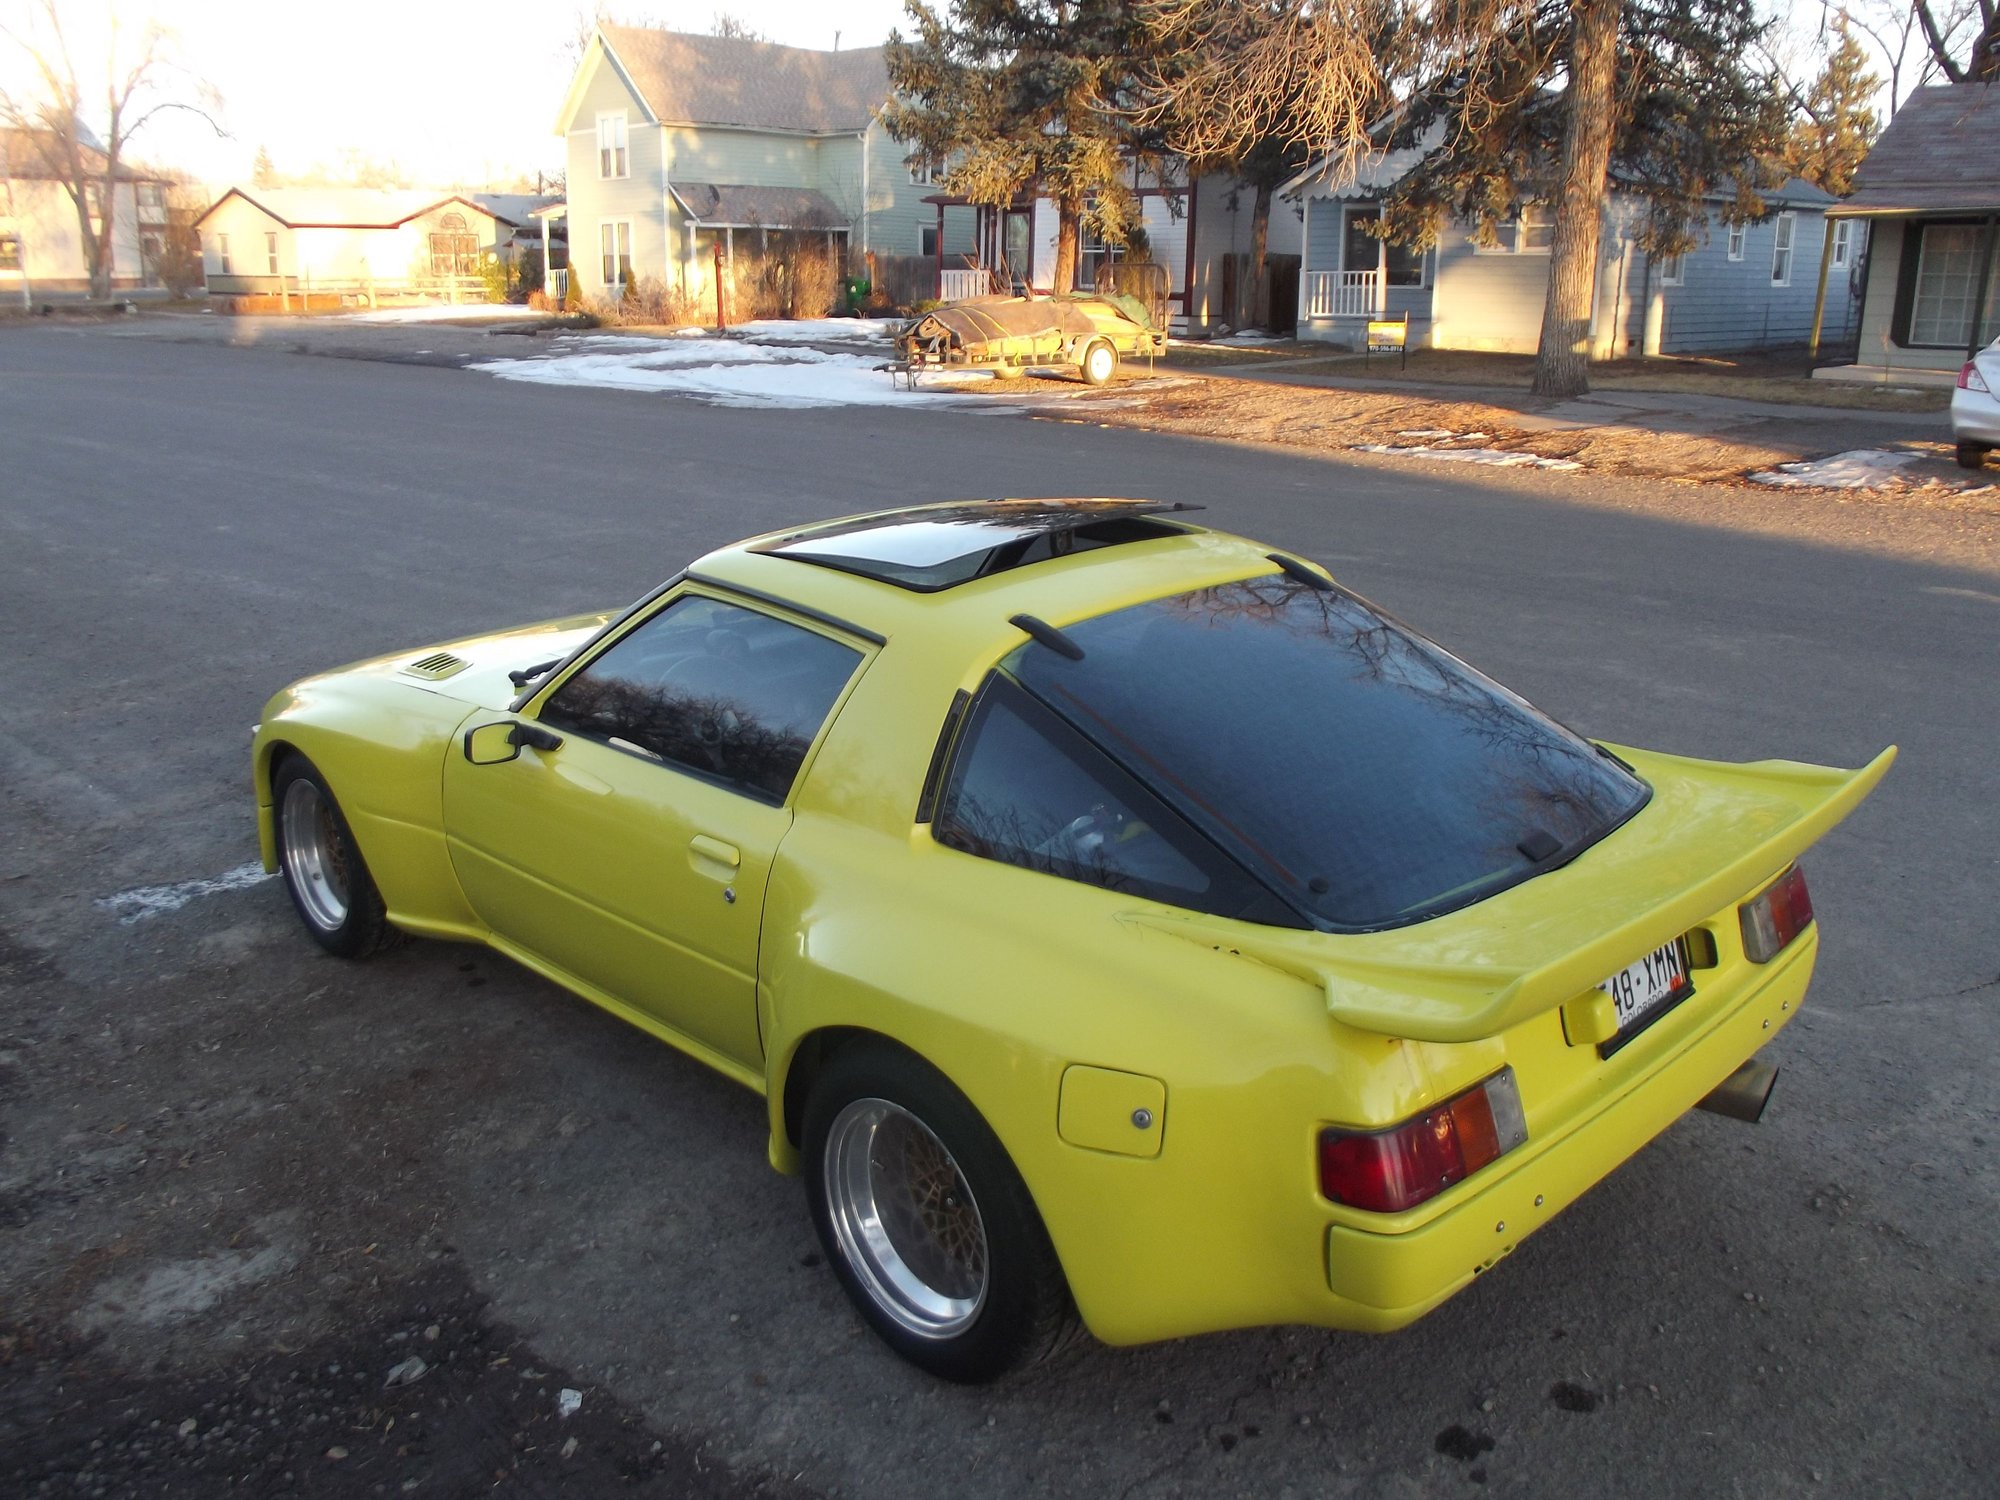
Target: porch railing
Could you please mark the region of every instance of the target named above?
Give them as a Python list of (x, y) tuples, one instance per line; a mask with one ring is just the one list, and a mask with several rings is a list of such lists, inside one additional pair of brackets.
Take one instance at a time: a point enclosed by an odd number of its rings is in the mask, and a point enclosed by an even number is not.
[(1385, 301), (1379, 270), (1361, 271), (1319, 271), (1306, 273), (1306, 316), (1314, 318), (1347, 317), (1373, 317), (1383, 310)]
[(988, 270), (982, 267), (946, 268), (940, 271), (940, 301), (950, 302), (986, 294), (990, 289), (990, 276)]
[(548, 292), (551, 298), (559, 305), (567, 303), (570, 272), (566, 267), (550, 268)]

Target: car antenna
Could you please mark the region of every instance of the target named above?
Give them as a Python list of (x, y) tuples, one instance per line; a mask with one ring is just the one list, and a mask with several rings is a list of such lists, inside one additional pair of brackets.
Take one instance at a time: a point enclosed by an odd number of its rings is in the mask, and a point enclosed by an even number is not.
[(1333, 591), (1335, 586), (1329, 579), (1297, 559), (1281, 553), (1267, 553), (1268, 560), (1274, 563), (1288, 576), (1316, 590), (1327, 592)]
[(1036, 641), (1068, 659), (1081, 661), (1085, 654), (1084, 649), (1067, 634), (1037, 617), (1024, 613), (1017, 613), (1009, 618), (1009, 623), (1020, 629)]

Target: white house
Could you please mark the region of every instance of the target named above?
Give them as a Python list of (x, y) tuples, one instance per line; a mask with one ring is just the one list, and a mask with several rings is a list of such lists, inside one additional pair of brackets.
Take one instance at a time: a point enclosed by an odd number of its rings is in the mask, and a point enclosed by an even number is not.
[(416, 297), (478, 299), (484, 296), (483, 272), (520, 225), (470, 197), (422, 190), (230, 188), (197, 222), (208, 291), (242, 308), (324, 308)]
[[(28, 302), (42, 295), (88, 293), (88, 270), (76, 208), (64, 182), (49, 171), (31, 131), (0, 128), (0, 302)], [(161, 287), (160, 267), (167, 236), (169, 180), (144, 170), (120, 166), (110, 203), (111, 289), (114, 293)], [(102, 233), (104, 209), (100, 184), (89, 184), (91, 214)], [(103, 157), (93, 151), (86, 156), (101, 172)]]

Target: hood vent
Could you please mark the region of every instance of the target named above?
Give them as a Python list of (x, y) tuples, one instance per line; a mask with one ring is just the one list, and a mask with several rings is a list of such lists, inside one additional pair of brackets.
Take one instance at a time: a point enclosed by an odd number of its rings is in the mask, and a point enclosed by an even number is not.
[(469, 662), (447, 651), (439, 651), (413, 661), (402, 669), (405, 674), (432, 680), (440, 680), (451, 677), (469, 667)]

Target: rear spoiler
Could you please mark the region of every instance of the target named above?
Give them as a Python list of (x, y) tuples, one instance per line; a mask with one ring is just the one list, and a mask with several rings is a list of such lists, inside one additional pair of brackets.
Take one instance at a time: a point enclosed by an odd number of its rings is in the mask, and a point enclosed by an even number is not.
[[(1761, 887), (1849, 814), (1878, 784), (1897, 755), (1893, 745), (1857, 772), (1779, 760), (1729, 766), (1630, 752), (1629, 759), (1693, 771), (1769, 792), (1765, 825), (1756, 836), (1718, 852), (1714, 845), (1690, 848), (1691, 878), (1662, 897), (1656, 894), (1627, 919), (1566, 944), (1560, 955), (1536, 967), (1439, 963), (1418, 956), (1438, 947), (1427, 923), (1370, 935), (1299, 934), (1197, 917), (1184, 919), (1153, 912), (1128, 914), (1127, 920), (1267, 964), (1322, 988), (1330, 1015), (1350, 1027), (1415, 1040), (1452, 1043), (1488, 1038), (1580, 996), (1639, 956), (1663, 945)], [(1491, 899), (1501, 901), (1565, 874), (1558, 870)], [(1482, 903), (1463, 912), (1468, 922), (1490, 907)]]

